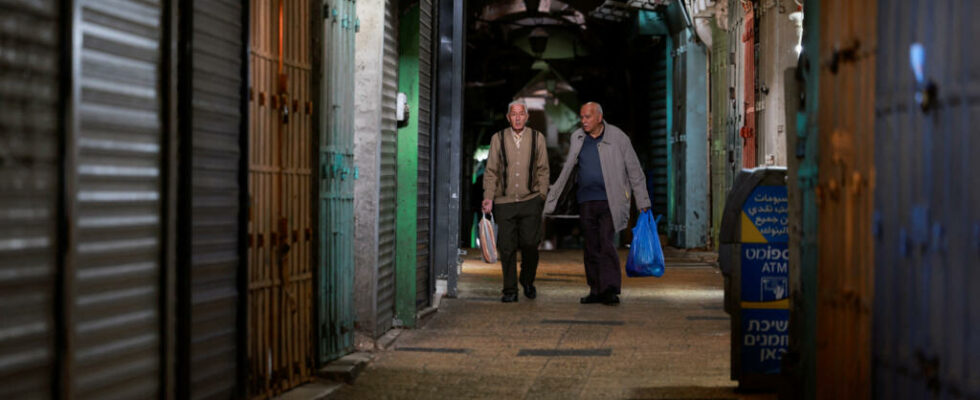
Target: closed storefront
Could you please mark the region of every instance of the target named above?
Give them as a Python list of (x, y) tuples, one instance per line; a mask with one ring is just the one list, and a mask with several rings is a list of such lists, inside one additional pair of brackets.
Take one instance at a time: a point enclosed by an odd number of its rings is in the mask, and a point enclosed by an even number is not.
[(980, 104), (980, 58), (973, 49), (980, 30), (974, 19), (980, 12), (980, 4), (971, 0), (919, 1), (878, 0), (877, 43), (861, 38), (861, 49), (876, 43), (874, 120), (874, 212), (865, 216), (871, 223), (870, 237), (874, 246), (874, 266), (873, 329), (871, 339), (872, 394), (877, 398), (902, 399), (945, 398), (980, 398), (980, 300), (977, 295), (980, 279), (977, 258), (980, 254), (980, 161), (976, 154), (980, 141), (977, 129)]
[(0, 74), (0, 194), (0, 316), (0, 351), (0, 398), (50, 398), (54, 376), (51, 372), (57, 364), (55, 346), (58, 327), (55, 314), (58, 288), (59, 248), (60, 244), (57, 221), (61, 188), (59, 176), (62, 109), (59, 101), (62, 81), (59, 68), (62, 43), (59, 2), (36, 2), (33, 8), (16, 8), (17, 0), (0, 0), (0, 26), (4, 27), (0, 34), (5, 55)]
[(297, 1), (252, 0), (251, 5), (249, 120), (249, 252), (248, 256), (249, 292), (248, 354), (250, 394), (256, 397), (271, 396), (307, 381), (316, 363), (314, 356), (313, 223), (312, 203), (314, 182), (312, 177), (313, 113), (312, 83), (311, 4)]

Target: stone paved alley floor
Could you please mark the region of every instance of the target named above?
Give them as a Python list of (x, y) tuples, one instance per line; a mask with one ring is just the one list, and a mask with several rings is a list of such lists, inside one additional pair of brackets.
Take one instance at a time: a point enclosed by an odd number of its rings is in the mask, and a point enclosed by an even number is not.
[(330, 398), (339, 399), (774, 399), (772, 395), (747, 395), (734, 392), (735, 383), (729, 379), (729, 318), (723, 310), (723, 278), (714, 265), (712, 253), (667, 252), (667, 273), (661, 278), (624, 278), (621, 305), (579, 304), (579, 298), (587, 293), (580, 251), (543, 252), (537, 277), (538, 299), (530, 300), (521, 295), (519, 303), (500, 303), (501, 272), (498, 264), (484, 264), (479, 258), (479, 251), (470, 251), (463, 265), (458, 298), (442, 300), (439, 310), (420, 329), (404, 330), (389, 349), (379, 352), (353, 385), (346, 385)]

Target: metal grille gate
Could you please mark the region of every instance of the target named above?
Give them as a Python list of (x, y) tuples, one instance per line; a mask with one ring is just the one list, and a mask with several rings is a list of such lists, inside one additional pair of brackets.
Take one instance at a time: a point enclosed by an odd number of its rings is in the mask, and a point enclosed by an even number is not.
[(310, 93), (312, 64), (309, 33), (310, 9), (307, 2), (295, 1), (251, 0), (250, 74), (249, 171), (249, 343), (250, 395), (262, 397), (274, 395), (309, 380), (314, 363), (312, 342), (313, 332), (312, 215), (310, 207), (312, 185), (310, 153), (313, 105)]

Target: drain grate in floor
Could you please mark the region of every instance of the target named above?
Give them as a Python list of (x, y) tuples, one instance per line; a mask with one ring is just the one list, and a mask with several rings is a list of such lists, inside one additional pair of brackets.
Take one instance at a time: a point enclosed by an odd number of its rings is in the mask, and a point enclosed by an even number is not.
[(468, 301), (487, 302), (500, 302), (500, 298), (498, 297), (459, 297), (458, 300)]
[(603, 348), (599, 349), (520, 349), (517, 356), (521, 357), (528, 356), (561, 357), (606, 357), (611, 356), (612, 351), (611, 348)]
[(452, 353), (463, 354), (471, 352), (469, 349), (451, 348), (439, 348), (417, 347), (399, 347), (395, 348), (396, 351), (419, 352), (442, 353)]
[(545, 319), (540, 322), (546, 324), (569, 324), (592, 325), (621, 326), (625, 324), (625, 322), (620, 320), (574, 320), (552, 319)]
[(585, 277), (585, 275), (583, 274), (562, 273), (547, 273), (544, 275), (552, 276), (573, 277)]
[(575, 281), (571, 279), (555, 278), (537, 278), (536, 277), (535, 282), (573, 282)]
[(714, 316), (687, 316), (686, 319), (689, 320), (714, 320), (727, 321), (731, 319), (728, 317)]

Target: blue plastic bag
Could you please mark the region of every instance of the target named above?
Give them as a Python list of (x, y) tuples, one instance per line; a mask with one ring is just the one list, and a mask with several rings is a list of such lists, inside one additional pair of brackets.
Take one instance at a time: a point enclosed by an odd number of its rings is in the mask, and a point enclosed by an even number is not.
[(648, 210), (640, 214), (636, 226), (632, 229), (633, 237), (626, 266), (627, 277), (644, 277), (649, 276), (660, 277), (664, 274), (665, 264), (664, 257), (657, 232), (656, 225), (651, 211)]

